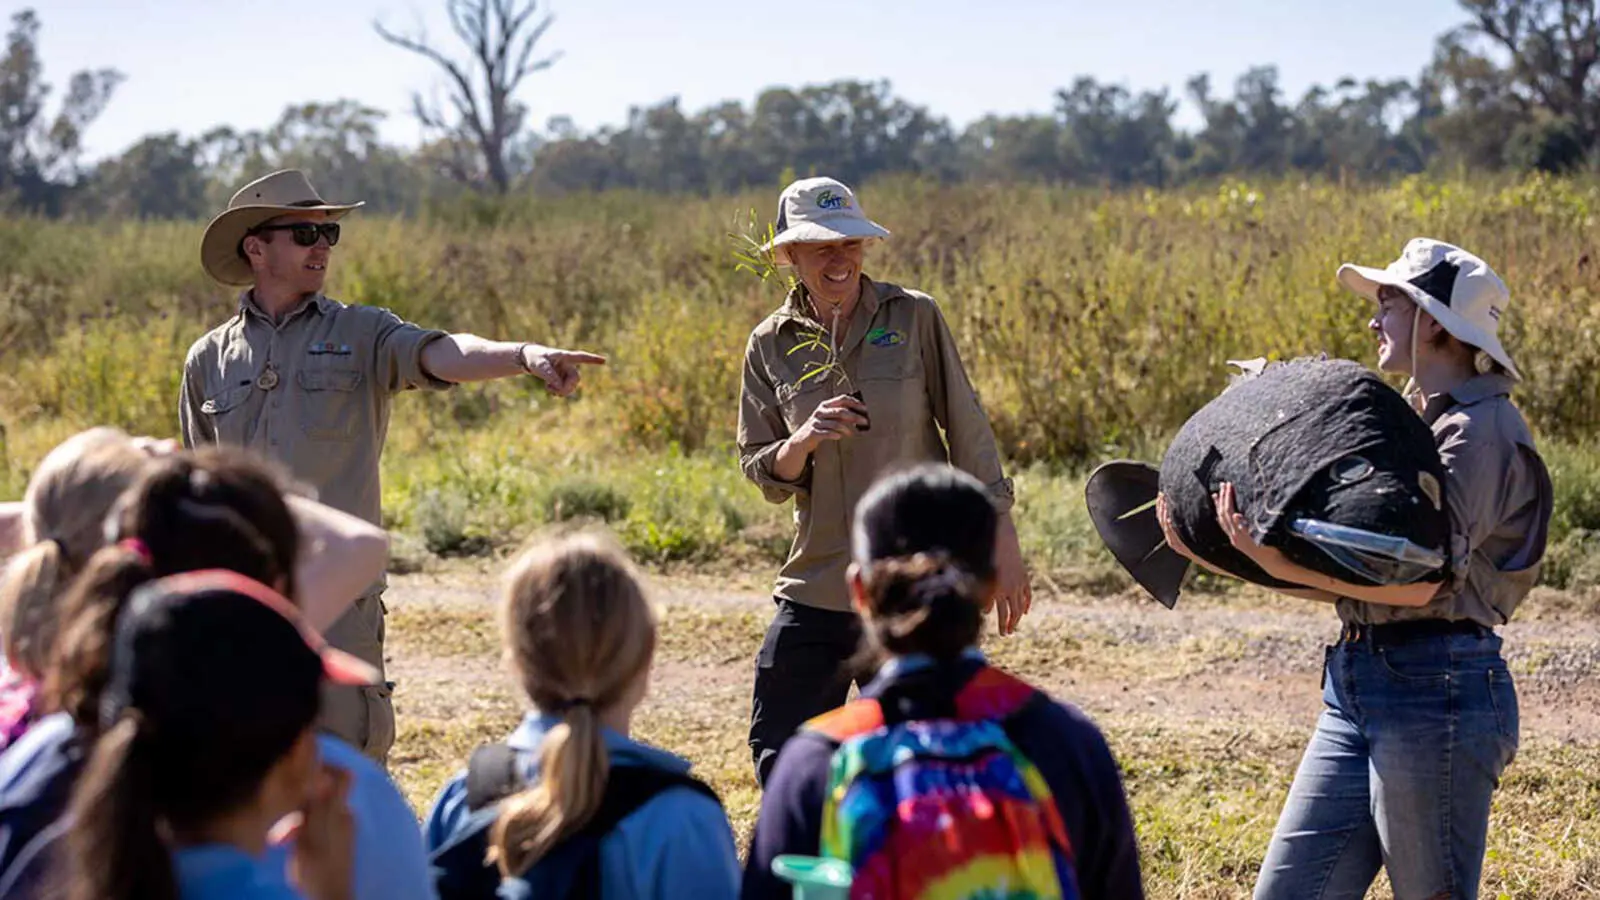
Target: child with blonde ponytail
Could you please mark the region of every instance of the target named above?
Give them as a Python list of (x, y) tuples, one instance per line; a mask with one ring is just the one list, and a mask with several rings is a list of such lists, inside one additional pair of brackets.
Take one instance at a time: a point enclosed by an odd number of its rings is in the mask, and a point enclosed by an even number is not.
[(0, 680), (0, 750), (13, 744), (39, 717), (38, 688), (44, 679), (59, 620), (53, 602), (104, 543), (104, 520), (116, 500), (153, 459), (146, 448), (114, 428), (93, 428), (73, 436), (56, 447), (40, 463), (28, 485), (23, 502), (17, 505), (17, 551), (0, 572), (0, 646), (4, 650), (5, 671)]
[(501, 612), (506, 661), (534, 707), (507, 742), (478, 748), (465, 772), (443, 788), (425, 828), (441, 900), (506, 896), (632, 898), (716, 900), (737, 896), (739, 871), (730, 825), (714, 792), (689, 774), (689, 762), (628, 737), (633, 713), (645, 697), (657, 639), (656, 620), (623, 552), (607, 537), (584, 533), (536, 542), (510, 568)]

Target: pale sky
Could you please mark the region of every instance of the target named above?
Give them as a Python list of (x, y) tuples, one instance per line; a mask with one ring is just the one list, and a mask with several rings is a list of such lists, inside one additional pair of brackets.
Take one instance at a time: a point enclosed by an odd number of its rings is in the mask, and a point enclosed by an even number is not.
[[(812, 0), (792, 3), (757, 3), (728, 0), (541, 0), (556, 18), (542, 47), (565, 54), (551, 70), (529, 77), (522, 93), (539, 128), (553, 115), (569, 115), (582, 129), (623, 122), (629, 109), (677, 95), (688, 112), (728, 98), (750, 103), (766, 85), (798, 86), (843, 78), (888, 79), (896, 93), (950, 118), (958, 127), (986, 113), (1049, 112), (1055, 90), (1082, 74), (1141, 90), (1166, 86), (1179, 96), (1190, 75), (1209, 71), (1214, 86), (1229, 94), (1235, 77), (1252, 64), (1276, 64), (1290, 100), (1315, 83), (1331, 84), (1341, 76), (1413, 78), (1431, 57), (1436, 36), (1465, 20), (1456, 0), (1137, 0), (1128, 3), (1069, 0)], [(408, 146), (420, 136), (409, 112), (411, 91), (443, 86), (433, 64), (380, 41), (370, 25), (376, 17), (401, 30), (422, 22), (438, 44), (457, 49), (437, 0), (36, 0), (46, 78), (60, 95), (72, 71), (112, 66), (128, 77), (87, 137), (90, 159), (121, 151), (148, 133), (172, 130), (191, 136), (220, 123), (253, 129), (268, 125), (291, 103), (353, 98), (390, 113), (383, 135)], [(1192, 125), (1196, 115), (1184, 107), (1179, 122)], [(10, 3), (5, 18), (25, 4)]]

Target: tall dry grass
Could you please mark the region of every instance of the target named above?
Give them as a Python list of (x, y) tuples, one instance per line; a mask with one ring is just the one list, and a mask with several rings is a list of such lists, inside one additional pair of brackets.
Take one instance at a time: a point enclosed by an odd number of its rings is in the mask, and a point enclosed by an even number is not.
[[(1337, 287), (1333, 271), (1344, 260), (1383, 264), (1419, 233), (1463, 244), (1491, 261), (1513, 289), (1506, 341), (1528, 378), (1517, 399), (1552, 454), (1562, 495), (1560, 578), (1600, 580), (1587, 559), (1600, 541), (1600, 465), (1592, 448), (1600, 422), (1600, 267), (1592, 257), (1600, 184), (1535, 178), (1491, 183), (1413, 179), (1377, 188), (1294, 181), (1236, 182), (1170, 192), (1114, 193), (1035, 186), (953, 186), (892, 179), (863, 187), (864, 206), (895, 235), (869, 257), (869, 274), (932, 292), (950, 320), (1007, 456), (1029, 475), (1035, 551), (1064, 566), (1104, 562), (1086, 535), (1075, 471), (1111, 455), (1157, 456), (1163, 441), (1224, 383), (1228, 358), (1316, 353), (1371, 359), (1367, 305)], [(782, 552), (786, 513), (760, 504), (730, 465), (739, 365), (749, 328), (781, 301), (777, 287), (735, 270), (731, 233), (770, 213), (775, 196), (751, 194), (705, 199), (620, 194), (467, 206), (422, 220), (361, 216), (349, 219), (327, 290), (341, 300), (382, 306), (439, 328), (594, 348), (612, 357), (574, 403), (551, 402), (523, 380), (401, 400), (385, 462), (386, 502), (394, 521), (440, 547), (472, 547), (557, 512), (550, 498), (598, 480), (631, 492), (625, 514), (635, 549), (660, 558), (692, 559), (730, 541), (767, 558)], [(60, 437), (88, 424), (108, 423), (158, 435), (174, 433), (178, 369), (188, 344), (231, 312), (233, 298), (201, 275), (196, 255), (203, 223), (55, 222), (23, 218), (0, 223), (0, 496), (16, 496), (34, 462)]]

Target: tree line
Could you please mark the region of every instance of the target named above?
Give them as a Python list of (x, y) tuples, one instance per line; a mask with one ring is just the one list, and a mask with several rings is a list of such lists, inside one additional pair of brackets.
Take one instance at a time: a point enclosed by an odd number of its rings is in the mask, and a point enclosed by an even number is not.
[[(192, 218), (218, 208), (238, 183), (282, 165), (307, 168), (328, 196), (360, 196), (379, 209), (403, 212), (466, 193), (567, 193), (618, 188), (706, 194), (772, 184), (788, 173), (827, 172), (857, 183), (885, 173), (910, 173), (943, 180), (1031, 180), (1101, 186), (1167, 186), (1225, 175), (1313, 174), (1378, 179), (1439, 168), (1569, 171), (1600, 168), (1600, 0), (1461, 0), (1463, 23), (1438, 37), (1433, 58), (1414, 79), (1342, 80), (1289, 97), (1272, 66), (1254, 67), (1223, 89), (1197, 74), (1177, 96), (1168, 89), (1139, 91), (1081, 76), (1053, 94), (1049, 113), (985, 117), (959, 128), (930, 108), (897, 95), (888, 82), (847, 81), (763, 90), (750, 104), (735, 99), (687, 111), (676, 97), (631, 109), (624, 123), (584, 132), (560, 117), (535, 130), (526, 124), (526, 76), (554, 69), (559, 56), (535, 53), (552, 20), (535, 17), (537, 0), (445, 0), (461, 53), (373, 24), (384, 41), (433, 60), (448, 76), (448, 103), (417, 101), (413, 113), (430, 136), (416, 149), (386, 144), (378, 134), (386, 113), (353, 100), (290, 106), (270, 128), (246, 132), (222, 126), (201, 135), (150, 134), (118, 156), (89, 166), (80, 160), (84, 132), (114, 98), (123, 75), (110, 69), (73, 73), (54, 108), (37, 50), (41, 21), (31, 9), (14, 13), (0, 65), (0, 199), (14, 208), (57, 214)], [(1200, 112), (1199, 126), (1186, 131), (1173, 123), (1184, 100)]]

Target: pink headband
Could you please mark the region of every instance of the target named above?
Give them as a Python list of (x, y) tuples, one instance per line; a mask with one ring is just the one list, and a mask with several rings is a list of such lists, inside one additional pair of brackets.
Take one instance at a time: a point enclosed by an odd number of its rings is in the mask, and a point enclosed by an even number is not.
[(141, 540), (137, 538), (127, 538), (118, 542), (117, 546), (136, 555), (145, 566), (152, 565), (153, 559), (148, 546)]

